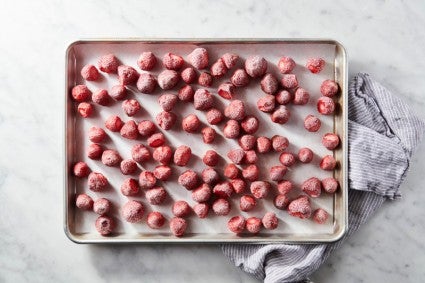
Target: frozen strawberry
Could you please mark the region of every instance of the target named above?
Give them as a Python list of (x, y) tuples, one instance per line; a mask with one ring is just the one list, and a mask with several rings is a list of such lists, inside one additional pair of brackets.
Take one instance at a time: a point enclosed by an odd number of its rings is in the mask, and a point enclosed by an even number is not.
[(327, 149), (332, 150), (339, 146), (340, 141), (339, 136), (333, 133), (327, 133), (323, 136), (322, 141), (322, 143)]
[(204, 203), (199, 203), (193, 206), (193, 210), (198, 217), (202, 219), (207, 217), (209, 211), (209, 207), (208, 204)]
[(90, 169), (86, 163), (81, 161), (79, 162), (78, 162), (74, 165), (73, 170), (74, 176), (79, 177), (86, 177), (89, 175), (90, 171)]
[(245, 181), (237, 178), (238, 179), (234, 179), (230, 180), (231, 186), (232, 184), (233, 189), (236, 194), (243, 193), (241, 192), (245, 191), (247, 185)]
[(115, 230), (116, 225), (114, 219), (110, 217), (106, 216), (100, 216), (96, 219), (95, 223), (95, 227), (98, 233), (103, 236), (107, 236), (113, 233), (114, 228)]
[(108, 180), (107, 179), (103, 174), (97, 172), (93, 172), (89, 174), (88, 179), (88, 185), (89, 189), (95, 192), (100, 192), (105, 190), (108, 184)]
[(142, 144), (136, 144), (132, 147), (131, 152), (132, 159), (138, 163), (142, 164), (147, 161), (150, 160), (151, 156), (149, 149)]
[(120, 131), (121, 136), (125, 138), (134, 140), (137, 139), (138, 135), (138, 132), (137, 125), (134, 120), (130, 120), (126, 122), (125, 122), (123, 126)]
[(220, 84), (217, 91), (218, 91), (218, 94), (222, 97), (229, 100), (233, 99), (235, 93), (235, 87), (232, 83), (226, 82), (221, 84)]
[(169, 70), (178, 70), (183, 66), (184, 62), (183, 58), (181, 56), (171, 53), (166, 53), (163, 57), (163, 58), (162, 62), (165, 68)]
[(172, 170), (169, 166), (165, 165), (158, 165), (160, 166), (156, 166), (153, 173), (154, 173), (155, 178), (162, 181), (166, 181), (170, 178), (172, 174)]
[(88, 81), (94, 81), (98, 80), (99, 76), (99, 72), (98, 71), (94, 65), (88, 64), (89, 65), (85, 65), (81, 70), (81, 75), (83, 78), (84, 79)]
[(123, 126), (124, 124), (124, 123), (119, 116), (113, 115), (112, 114), (105, 122), (105, 128), (113, 132), (119, 132)]
[(213, 143), (215, 139), (216, 135), (216, 132), (213, 128), (209, 127), (204, 127), (201, 131), (202, 136), (203, 140), (204, 143), (209, 144)]
[(312, 161), (313, 157), (313, 153), (311, 149), (304, 147), (305, 148), (301, 148), (298, 153), (298, 159), (303, 163), (310, 163)]
[(320, 90), (323, 96), (332, 97), (336, 95), (337, 94), (339, 89), (338, 85), (335, 81), (331, 80), (328, 79), (328, 80), (323, 81), (321, 85)]
[(109, 91), (110, 96), (116, 100), (124, 100), (127, 95), (127, 90), (125, 86), (121, 85), (116, 85), (112, 87), (110, 93)]
[(310, 72), (315, 74), (321, 72), (323, 69), (325, 65), (325, 62), (323, 58), (309, 58), (307, 61), (306, 66), (310, 71)]
[(251, 183), (250, 190), (254, 197), (258, 199), (261, 199), (266, 197), (271, 189), (271, 185), (269, 182), (263, 181), (255, 181)]
[(189, 68), (185, 68), (181, 73), (181, 77), (182, 79), (185, 83), (189, 84), (193, 83), (196, 79), (197, 75), (195, 69), (191, 67), (187, 67)]
[(121, 214), (124, 219), (125, 220), (130, 223), (134, 223), (141, 222), (145, 211), (145, 209), (142, 203), (138, 201), (134, 200), (130, 200), (122, 207)]
[(200, 110), (207, 110), (213, 107), (214, 102), (212, 94), (207, 90), (205, 89), (197, 89), (194, 95), (194, 105), (195, 109)]
[(317, 104), (317, 108), (318, 112), (324, 115), (329, 115), (335, 112), (335, 105), (334, 101), (330, 98), (325, 96), (323, 96), (319, 98)]
[(91, 104), (86, 102), (82, 102), (78, 104), (77, 110), (80, 115), (84, 118), (87, 118), (92, 115), (92, 114), (94, 110), (94, 106)]
[(147, 120), (142, 120), (138, 125), (138, 131), (141, 136), (146, 137), (146, 136), (150, 136), (155, 133), (156, 129), (156, 128), (155, 124), (151, 121)]
[(182, 119), (182, 129), (187, 132), (190, 133), (196, 132), (200, 126), (201, 124), (200, 120), (199, 119), (196, 115), (192, 114), (191, 114)]
[(309, 115), (305, 118), (304, 123), (304, 127), (307, 131), (312, 132), (316, 132), (320, 129), (321, 125), (321, 120), (313, 115)]
[(217, 152), (213, 150), (207, 150), (202, 160), (203, 160), (204, 164), (208, 165), (206, 166), (211, 166), (213, 167), (217, 165), (219, 161), (220, 158)]
[(120, 189), (122, 194), (125, 196), (134, 196), (138, 194), (139, 192), (139, 187), (136, 179), (128, 178), (122, 184)]
[(150, 189), (145, 192), (145, 197), (149, 204), (154, 205), (159, 205), (163, 203), (167, 197), (168, 194), (164, 188), (160, 186), (158, 186)]
[(178, 166), (186, 166), (191, 158), (192, 152), (189, 146), (182, 145), (178, 147), (177, 147), (174, 154), (174, 163)]
[(122, 107), (125, 113), (129, 116), (133, 116), (139, 112), (141, 108), (141, 107), (138, 101), (134, 99), (127, 99), (122, 102)]
[(219, 183), (214, 186), (213, 189), (213, 194), (221, 198), (230, 198), (232, 195), (234, 191), (233, 187), (230, 182), (226, 182)]
[(235, 216), (231, 218), (230, 218), (227, 224), (228, 229), (232, 232), (238, 234), (242, 233), (243, 232), (245, 228), (246, 222), (245, 218), (241, 216)]
[(257, 78), (262, 76), (266, 73), (267, 69), (267, 61), (263, 58), (261, 56), (255, 55), (247, 58), (245, 62), (245, 69), (248, 74), (249, 75), (254, 78)]
[(257, 151), (260, 153), (265, 153), (269, 152), (272, 148), (272, 143), (270, 139), (266, 137), (262, 136), (257, 138)]
[(197, 187), (199, 180), (198, 175), (192, 170), (187, 170), (181, 174), (178, 179), (178, 183), (184, 187), (188, 190), (191, 190)]
[(157, 60), (155, 56), (152, 52), (143, 52), (139, 57), (137, 61), (137, 64), (141, 70), (148, 71), (153, 69), (157, 61)]
[(329, 216), (327, 212), (324, 210), (320, 208), (318, 209), (316, 209), (313, 213), (313, 219), (316, 223), (320, 224), (324, 224), (327, 220)]
[(187, 56), (188, 60), (192, 66), (199, 70), (207, 68), (209, 63), (209, 58), (207, 50), (204, 48), (196, 48)]
[(245, 154), (244, 150), (239, 148), (238, 149), (234, 149), (230, 150), (227, 154), (227, 156), (233, 163), (237, 164), (241, 164), (244, 158)]
[(172, 213), (177, 217), (183, 217), (188, 216), (191, 212), (191, 208), (187, 202), (183, 200), (175, 201), (172, 207)]
[(282, 152), (279, 158), (279, 161), (284, 165), (288, 167), (289, 167), (295, 164), (296, 160), (295, 156), (292, 153), (288, 152)]
[(171, 161), (172, 157), (172, 150), (169, 146), (165, 145), (155, 148), (155, 149), (152, 156), (153, 156), (153, 159), (162, 164), (167, 165)]
[(288, 194), (278, 194), (274, 199), (274, 203), (275, 207), (282, 210), (287, 208), (288, 205), (290, 201), (287, 195)]
[(262, 227), (262, 224), (261, 219), (260, 219), (256, 217), (251, 217), (246, 220), (246, 227), (247, 231), (253, 234), (255, 234), (259, 233)]
[(223, 135), (227, 138), (233, 139), (238, 137), (240, 132), (240, 128), (239, 123), (235, 120), (228, 120), (225, 125), (223, 129)]
[(271, 95), (267, 95), (262, 97), (257, 101), (257, 106), (260, 111), (268, 113), (272, 112), (275, 108), (275, 96)]
[(158, 98), (158, 102), (160, 106), (163, 110), (168, 112), (172, 110), (176, 104), (178, 99), (178, 98), (176, 95), (172, 94), (163, 94)]
[(231, 163), (229, 164), (227, 164), (224, 169), (224, 176), (230, 179), (234, 179), (238, 178), (239, 174), (239, 169), (235, 164)]
[(203, 184), (197, 188), (193, 190), (191, 195), (193, 200), (199, 203), (206, 202), (209, 200), (212, 194), (210, 186), (207, 184)]
[(261, 89), (267, 94), (272, 95), (270, 94), (274, 94), (277, 92), (279, 85), (279, 83), (277, 79), (273, 74), (269, 73), (265, 74), (261, 81), (260, 86), (261, 84)]
[(107, 106), (110, 102), (111, 100), (107, 90), (103, 89), (99, 89), (95, 91), (92, 96), (92, 101), (97, 104), (104, 106)]
[(326, 178), (321, 181), (322, 187), (325, 192), (330, 193), (330, 194), (335, 193), (339, 186), (339, 185), (338, 181), (334, 178), (333, 177), (329, 177), (327, 178)]
[(102, 128), (95, 127), (91, 127), (88, 132), (88, 136), (89, 140), (93, 142), (98, 143), (102, 142), (106, 137), (107, 136), (105, 132)]
[(279, 194), (281, 194), (285, 195), (292, 191), (293, 187), (293, 183), (288, 180), (283, 180), (279, 182), (277, 186), (277, 191), (278, 189)]
[(223, 119), (223, 113), (219, 110), (215, 108), (211, 108), (207, 113), (206, 116), (207, 122), (211, 124), (211, 125), (215, 125), (220, 123)]
[(245, 163), (250, 164), (256, 164), (258, 160), (258, 157), (255, 151), (256, 150), (249, 150), (245, 152), (245, 160), (244, 158)]
[(256, 204), (256, 200), (253, 196), (249, 195), (245, 195), (241, 197), (240, 200), (239, 204), (240, 210), (246, 212), (251, 210), (255, 208)]
[(203, 182), (209, 185), (213, 185), (219, 181), (220, 177), (217, 171), (213, 168), (209, 167), (204, 169), (201, 174)]
[(292, 89), (297, 87), (298, 86), (298, 82), (297, 78), (295, 74), (283, 74), (281, 80), (281, 84), (284, 88), (288, 89)]
[(229, 69), (233, 68), (236, 64), (239, 58), (239, 56), (235, 54), (229, 53), (224, 53), (221, 58), (223, 61), (227, 69)]
[(199, 75), (198, 80), (198, 84), (204, 87), (210, 87), (212, 85), (213, 79), (212, 75), (210, 73), (206, 72), (203, 72)]
[(83, 102), (89, 99), (92, 94), (91, 92), (86, 85), (78, 85), (74, 87), (73, 86), (72, 92), (71, 94), (74, 100), (78, 102)]
[(177, 217), (175, 217), (170, 220), (170, 229), (174, 236), (179, 237), (183, 236), (185, 233), (188, 225), (185, 219)]
[(245, 133), (249, 134), (253, 134), (258, 130), (259, 126), (259, 120), (255, 117), (251, 115), (249, 115), (241, 122), (241, 126)]
[(248, 166), (242, 170), (242, 175), (246, 180), (250, 181), (254, 181), (258, 180), (259, 172), (259, 168), (255, 165), (250, 165)]
[(148, 226), (153, 229), (160, 229), (165, 223), (165, 218), (160, 212), (154, 211), (148, 214), (146, 223), (147, 223)]
[(139, 176), (139, 184), (141, 189), (150, 189), (154, 187), (157, 181), (157, 180), (154, 175), (153, 172), (149, 171), (142, 171)]
[(93, 205), (93, 199), (89, 196), (86, 194), (81, 194), (77, 196), (76, 201), (76, 207), (82, 210), (87, 210), (87, 211), (92, 209)]
[(220, 58), (212, 65), (210, 71), (211, 71), (211, 75), (218, 78), (224, 76), (227, 72), (227, 68), (225, 65), (224, 61)]
[(93, 205), (93, 210), (96, 214), (100, 215), (104, 215), (108, 214), (111, 210), (112, 208), (112, 204), (108, 199), (104, 198), (100, 198), (96, 200)]
[(252, 135), (243, 135), (243, 136), (239, 138), (238, 142), (242, 149), (246, 151), (250, 150), (254, 148), (255, 148), (256, 144), (256, 137)]
[(240, 121), (244, 119), (246, 115), (245, 105), (242, 101), (238, 100), (233, 100), (225, 109), (224, 114), (227, 118), (232, 119), (238, 121)]
[(273, 150), (277, 152), (282, 152), (289, 146), (289, 142), (287, 138), (279, 135), (276, 135), (272, 137), (271, 141)]
[(232, 76), (231, 79), (230, 78), (232, 84), (237, 87), (243, 87), (248, 85), (250, 79), (247, 73), (244, 69), (237, 69)]
[(286, 56), (284, 56), (279, 59), (277, 66), (280, 72), (280, 73), (285, 74), (291, 73), (293, 69), (294, 69), (296, 65), (295, 61), (291, 58)]
[(138, 73), (133, 67), (124, 65), (120, 65), (119, 67), (118, 65), (118, 73), (119, 81), (121, 85), (128, 85), (134, 83), (138, 80), (139, 75)]
[(277, 228), (278, 226), (278, 218), (277, 218), (275, 213), (271, 212), (267, 212), (263, 217), (262, 219), (262, 223), (265, 229), (269, 230), (273, 230)]
[(172, 89), (172, 88), (176, 86), (179, 81), (180, 77), (178, 73), (176, 71), (172, 70), (163, 70), (158, 76), (157, 82), (161, 89), (166, 90)]
[(221, 198), (220, 198), (216, 200), (215, 200), (212, 205), (212, 209), (216, 215), (221, 216), (223, 216), (228, 215), (231, 209), (231, 206), (229, 201), (225, 199)]
[(304, 105), (308, 103), (310, 96), (308, 92), (305, 89), (301, 88), (297, 88), (297, 89), (295, 92), (293, 100), (293, 104), (298, 105)]
[(309, 198), (306, 196), (301, 196), (291, 201), (288, 206), (288, 212), (291, 216), (298, 217), (302, 219), (309, 218), (311, 217), (312, 211)]
[(287, 171), (287, 167), (283, 165), (279, 165), (277, 166), (273, 166), (270, 168), (269, 175), (271, 180), (277, 182), (282, 181)]
[(111, 167), (116, 166), (120, 163), (122, 159), (118, 152), (115, 150), (108, 149), (108, 150), (103, 151), (102, 155), (101, 160), (104, 165), (109, 166)]
[(102, 154), (104, 149), (103, 149), (101, 145), (97, 144), (90, 144), (87, 151), (87, 156), (91, 159), (100, 159), (100, 158)]
[(117, 73), (118, 65), (119, 67), (119, 62), (115, 55), (111, 54), (106, 54), (101, 57), (98, 62), (98, 67), (102, 72), (109, 73)]
[(163, 145), (165, 142), (165, 138), (163, 134), (161, 133), (154, 133), (156, 134), (152, 134), (147, 140), (148, 145), (151, 147), (157, 147)]
[(320, 196), (321, 192), (321, 183), (319, 179), (315, 177), (311, 177), (303, 182), (301, 186), (302, 191), (309, 195), (311, 197), (315, 198)]
[(138, 90), (142, 93), (148, 94), (152, 94), (155, 90), (157, 83), (157, 81), (153, 75), (148, 73), (142, 73), (139, 77), (136, 85)]
[(286, 90), (279, 90), (275, 96), (275, 99), (277, 103), (281, 105), (285, 105), (289, 104), (292, 100), (293, 98), (291, 93)]
[(194, 92), (193, 88), (189, 85), (185, 85), (179, 90), (178, 95), (179, 100), (183, 101), (184, 102), (188, 102), (193, 101), (194, 96)]
[(272, 114), (271, 116), (271, 120), (275, 123), (282, 124), (284, 124), (288, 122), (290, 118), (290, 112), (288, 108), (284, 105), (280, 105)]
[(156, 115), (156, 121), (159, 127), (160, 127), (165, 130), (170, 130), (174, 125), (177, 119), (177, 115), (172, 112), (163, 111)]
[(122, 160), (120, 164), (120, 169), (122, 173), (122, 174), (126, 175), (130, 175), (136, 172), (137, 168), (138, 168), (136, 163), (134, 160), (130, 159), (124, 159), (126, 160)]
[(329, 155), (327, 155), (323, 157), (320, 163), (320, 167), (321, 169), (331, 171), (335, 169), (336, 165), (336, 161), (333, 156)]

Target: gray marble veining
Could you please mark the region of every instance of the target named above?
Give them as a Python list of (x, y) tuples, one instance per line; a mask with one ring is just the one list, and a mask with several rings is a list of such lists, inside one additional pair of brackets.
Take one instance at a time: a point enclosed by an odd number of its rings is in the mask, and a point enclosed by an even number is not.
[[(305, 37), (333, 38), (342, 42), (349, 52), (350, 74), (362, 71), (370, 73), (409, 102), (419, 115), (425, 119), (424, 105), (425, 33), (424, 1), (363, 1), (337, 2), (328, 0), (320, 1), (143, 1), (116, 2), (112, 1), (30, 1), (16, 0), (11, 2), (2, 1), (0, 12), (0, 23), (3, 28), (0, 37), (0, 154), (0, 282), (122, 282), (258, 282), (231, 265), (215, 245), (177, 246), (102, 246), (76, 245), (67, 239), (62, 230), (62, 160), (64, 54), (67, 44), (79, 38), (98, 37)], [(421, 282), (425, 276), (424, 210), (423, 175), (425, 164), (425, 145), (421, 144), (411, 163), (411, 170), (402, 188), (403, 199), (389, 203), (318, 271), (314, 274), (313, 279), (318, 282)]]

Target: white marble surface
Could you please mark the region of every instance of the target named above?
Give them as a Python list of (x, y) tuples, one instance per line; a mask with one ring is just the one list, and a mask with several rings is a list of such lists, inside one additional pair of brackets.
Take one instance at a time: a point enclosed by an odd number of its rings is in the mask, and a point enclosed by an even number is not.
[[(0, 138), (0, 282), (124, 282), (258, 282), (230, 264), (217, 247), (212, 245), (180, 246), (104, 246), (76, 245), (66, 238), (62, 229), (62, 142), (63, 130), (62, 123), (64, 84), (64, 54), (67, 44), (78, 38), (100, 37), (321, 37), (337, 39), (345, 45), (349, 53), (350, 75), (360, 71), (368, 72), (406, 99), (420, 116), (425, 118), (425, 82), (423, 72), (425, 68), (425, 15), (425, 1), (351, 1), (344, 4), (329, 0), (323, 1), (123, 1), (116, 5), (113, 1), (56, 1), (1, 1), (0, 19)], [(389, 203), (313, 275), (315, 282), (422, 282), (425, 275), (424, 211), (423, 172), (425, 165), (425, 144), (421, 144), (411, 163), (411, 169), (402, 188), (404, 199)]]

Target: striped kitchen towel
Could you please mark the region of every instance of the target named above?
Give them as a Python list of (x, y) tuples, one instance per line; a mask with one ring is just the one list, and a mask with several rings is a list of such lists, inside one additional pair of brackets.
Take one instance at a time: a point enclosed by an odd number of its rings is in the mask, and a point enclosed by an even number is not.
[(388, 199), (400, 198), (399, 187), (404, 178), (409, 167), (409, 161), (425, 130), (425, 123), (414, 115), (406, 104), (373, 79), (367, 74), (360, 73), (351, 80), (348, 94), (349, 138), (348, 211), (348, 230), (342, 239), (336, 242), (327, 244), (306, 244), (300, 245), (280, 244), (258, 245), (230, 244), (222, 245), (223, 252), (237, 266), (265, 282), (304, 282), (329, 256), (339, 246), (351, 235)]

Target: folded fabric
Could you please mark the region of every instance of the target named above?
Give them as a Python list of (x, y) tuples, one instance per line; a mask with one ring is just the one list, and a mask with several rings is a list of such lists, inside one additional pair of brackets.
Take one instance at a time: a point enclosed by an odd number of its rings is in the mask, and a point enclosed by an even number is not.
[(368, 75), (360, 73), (353, 78), (350, 84), (348, 96), (348, 152), (349, 158), (348, 171), (348, 230), (341, 240), (327, 244), (278, 244), (260, 245), (234, 244), (222, 245), (223, 252), (237, 266), (246, 272), (269, 283), (274, 282), (297, 282), (305, 280), (328, 258), (330, 254), (358, 229), (387, 199), (395, 199), (400, 197), (399, 189), (409, 167), (409, 161), (425, 130), (425, 123), (414, 115), (407, 105)]

